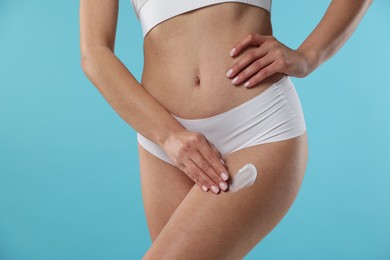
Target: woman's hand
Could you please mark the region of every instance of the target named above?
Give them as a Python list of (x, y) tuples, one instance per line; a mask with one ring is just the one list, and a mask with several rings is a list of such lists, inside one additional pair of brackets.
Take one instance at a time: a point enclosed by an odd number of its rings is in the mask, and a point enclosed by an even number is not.
[(237, 85), (245, 82), (244, 87), (252, 87), (266, 78), (277, 72), (296, 77), (305, 77), (309, 72), (309, 63), (307, 58), (302, 52), (295, 50), (289, 48), (280, 42), (272, 35), (263, 35), (256, 33), (249, 33), (244, 39), (237, 43), (229, 54), (233, 57), (242, 52), (243, 49), (249, 46), (257, 46), (257, 48), (251, 50), (231, 67), (225, 75), (230, 78), (235, 78), (231, 81), (235, 85)]
[(162, 147), (174, 164), (196, 183), (197, 183), (200, 188), (206, 192), (210, 189), (217, 194), (219, 191), (218, 185), (223, 190), (227, 189), (228, 185), (226, 181), (229, 177), (225, 164), (220, 153), (211, 142), (209, 142), (203, 134), (198, 132), (193, 132), (185, 130), (171, 135), (164, 143)]

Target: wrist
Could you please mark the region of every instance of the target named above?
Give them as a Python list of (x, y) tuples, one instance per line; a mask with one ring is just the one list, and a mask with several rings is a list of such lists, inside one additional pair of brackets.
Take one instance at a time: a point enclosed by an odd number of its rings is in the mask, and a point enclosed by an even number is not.
[(157, 141), (156, 139), (158, 145), (163, 148), (165, 147), (167, 143), (169, 143), (171, 139), (179, 133), (185, 131), (187, 131), (187, 129), (175, 119), (176, 123), (172, 124), (167, 124), (168, 127), (164, 127), (163, 129), (159, 129), (157, 137)]
[(318, 52), (312, 49), (307, 49), (300, 47), (299, 48), (294, 51), (296, 51), (300, 53), (302, 55), (306, 62), (305, 71), (302, 77), (306, 77), (307, 76), (317, 68), (318, 66), (319, 57)]

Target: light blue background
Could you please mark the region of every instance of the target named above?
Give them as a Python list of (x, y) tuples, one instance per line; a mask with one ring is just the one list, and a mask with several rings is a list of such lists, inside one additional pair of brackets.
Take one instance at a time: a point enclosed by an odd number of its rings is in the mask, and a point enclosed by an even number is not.
[[(0, 0), (0, 260), (93, 259), (139, 259), (151, 245), (142, 204), (136, 137), (135, 131), (120, 118), (86, 77), (80, 67), (79, 32), (79, 1), (54, 1)], [(293, 78), (303, 106), (309, 137), (309, 161), (304, 182), (295, 203), (282, 221), (245, 259), (253, 259), (390, 259), (390, 106), (389, 62), (390, 58), (390, 1), (376, 0), (350, 39), (334, 57), (304, 79)], [(275, 36), (289, 47), (296, 48), (315, 27), (331, 1), (275, 1), (271, 10)], [(129, 1), (121, 1), (115, 52), (139, 81), (141, 77), (143, 62), (142, 35), (141, 28)]]

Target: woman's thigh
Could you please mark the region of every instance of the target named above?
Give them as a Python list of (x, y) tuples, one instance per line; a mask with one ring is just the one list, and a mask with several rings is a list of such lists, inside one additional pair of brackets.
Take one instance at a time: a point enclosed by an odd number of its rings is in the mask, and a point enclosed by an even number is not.
[(149, 231), (152, 242), (156, 239), (158, 235), (178, 206), (194, 185), (194, 182), (178, 168), (158, 158), (146, 150), (138, 143), (138, 149), (139, 153), (141, 182), (143, 202)]
[(222, 192), (217, 195), (204, 192), (197, 185), (193, 186), (188, 194), (177, 208), (143, 259), (241, 259), (265, 237), (283, 218), (295, 200), (302, 182), (308, 159), (308, 148), (306, 131), (303, 135), (290, 139), (277, 142), (267, 143), (245, 148), (224, 156), (231, 177), (243, 166), (247, 163), (255, 164), (258, 174), (253, 185), (236, 192)]

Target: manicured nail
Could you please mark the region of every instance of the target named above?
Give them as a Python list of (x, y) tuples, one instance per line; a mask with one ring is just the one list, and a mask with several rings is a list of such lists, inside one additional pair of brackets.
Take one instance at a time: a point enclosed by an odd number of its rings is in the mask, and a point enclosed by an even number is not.
[(230, 52), (230, 56), (233, 56), (235, 53), (236, 49), (234, 47)]
[(232, 80), (233, 85), (234, 84), (236, 84), (238, 80), (238, 76), (236, 77)]
[(206, 186), (202, 185), (202, 189), (206, 192), (208, 191), (208, 188)]
[(230, 77), (233, 72), (233, 69), (229, 69), (227, 73), (226, 74), (227, 77)]
[(213, 185), (212, 184), (211, 189), (212, 191), (217, 194), (219, 192), (219, 188), (217, 186)]
[(228, 175), (224, 172), (221, 173), (221, 178), (226, 181), (228, 179)]
[(244, 86), (247, 87), (248, 87), (250, 83), (249, 82), (249, 81), (245, 83)]
[(227, 183), (225, 182), (220, 182), (219, 185), (220, 186), (222, 190), (226, 190), (227, 188)]

